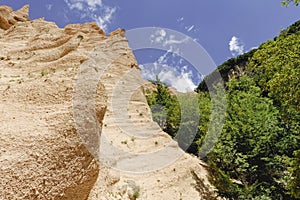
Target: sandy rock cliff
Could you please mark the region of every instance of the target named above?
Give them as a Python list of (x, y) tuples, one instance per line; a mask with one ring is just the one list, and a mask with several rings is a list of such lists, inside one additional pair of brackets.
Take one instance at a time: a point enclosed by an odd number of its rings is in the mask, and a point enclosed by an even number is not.
[[(210, 187), (206, 177), (207, 173), (200, 160), (181, 151), (177, 144), (152, 121), (151, 113), (144, 95), (140, 70), (126, 39), (123, 30), (117, 30), (108, 36), (94, 23), (69, 25), (62, 29), (53, 24), (42, 19), (28, 20), (28, 5), (14, 12), (10, 7), (0, 6), (0, 167), (0, 199), (73, 199), (84, 200), (109, 199), (213, 199)], [(86, 126), (78, 126), (81, 117), (89, 114), (84, 106), (74, 106), (74, 94), (85, 94), (89, 89), (84, 84), (78, 88), (78, 80), (93, 71), (97, 80), (97, 75), (101, 76), (94, 89), (94, 115), (86, 122), (82, 119)], [(173, 162), (167, 162), (171, 155), (175, 155)], [(99, 130), (93, 133), (92, 128)], [(95, 124), (89, 127), (90, 122)]]

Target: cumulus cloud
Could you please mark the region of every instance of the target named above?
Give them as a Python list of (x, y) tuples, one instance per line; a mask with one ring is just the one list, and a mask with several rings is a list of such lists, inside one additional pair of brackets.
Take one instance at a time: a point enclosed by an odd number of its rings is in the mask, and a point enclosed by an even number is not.
[(83, 18), (87, 18), (96, 21), (99, 27), (106, 31), (108, 30), (108, 26), (112, 21), (114, 15), (116, 11), (116, 7), (110, 7), (106, 5), (103, 4), (102, 0), (64, 0), (70, 10), (74, 10), (80, 13), (82, 19)]
[(139, 66), (142, 70), (142, 75), (144, 79), (149, 80), (156, 80), (156, 75), (163, 82), (181, 92), (190, 92), (194, 90), (197, 86), (194, 84), (193, 79), (195, 75), (188, 67), (182, 58), (178, 58), (178, 55), (172, 51), (172, 47), (159, 57), (152, 63)]
[(168, 64), (162, 64), (155, 63), (151, 64), (145, 65), (140, 65), (140, 66), (142, 70), (142, 75), (144, 79), (149, 80), (156, 80), (156, 75), (163, 82), (179, 91), (180, 92), (189, 92), (194, 90), (197, 86), (193, 83), (192, 78), (193, 74), (191, 73), (193, 72), (188, 70), (187, 66), (185, 66), (181, 67), (181, 71), (178, 67), (173, 67), (166, 65)]
[(182, 92), (188, 92), (192, 91), (197, 87), (193, 82), (191, 78), (192, 74), (190, 70), (190, 72), (185, 72), (185, 70), (182, 70), (181, 73), (176, 72), (178, 71), (172, 70), (171, 70), (164, 72), (165, 71), (160, 71), (162, 72), (158, 74), (158, 76), (161, 81), (166, 83), (170, 85), (175, 88), (176, 88), (177, 91)]
[[(156, 75), (163, 82), (172, 87), (176, 88), (177, 91), (182, 92), (188, 92), (193, 91), (197, 87), (194, 82), (196, 82), (203, 77), (198, 75), (191, 65), (188, 63), (181, 57), (182, 53), (181, 49), (185, 49), (187, 47), (189, 40), (189, 36), (184, 36), (180, 34), (176, 35), (173, 33), (169, 33), (168, 29), (157, 29), (150, 37), (151, 43), (156, 44), (168, 50), (159, 57), (153, 63), (141, 65), (142, 73), (143, 78), (147, 80), (156, 80)], [(194, 29), (194, 26), (191, 26), (186, 29), (190, 31)], [(184, 19), (183, 17), (177, 20), (182, 22)]]
[(244, 53), (244, 45), (240, 40), (240, 39), (235, 36), (233, 36), (230, 41), (229, 44), (229, 49), (231, 52), (233, 56), (235, 56), (240, 55)]

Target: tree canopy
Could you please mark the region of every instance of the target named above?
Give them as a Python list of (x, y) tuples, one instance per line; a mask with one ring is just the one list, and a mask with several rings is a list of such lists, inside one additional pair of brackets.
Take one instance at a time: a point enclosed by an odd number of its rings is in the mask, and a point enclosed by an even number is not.
[[(214, 84), (219, 80), (214, 80), (216, 71), (206, 77), (197, 89), (197, 99), (190, 94), (172, 95), (169, 89), (157, 79), (156, 83), (157, 89), (149, 93), (147, 99), (153, 111), (158, 103), (162, 112), (154, 113), (152, 118), (157, 119), (159, 124), (164, 119), (161, 127), (176, 140), (182, 148), (193, 154), (201, 156), (210, 166), (211, 181), (217, 189), (220, 196), (230, 199), (282, 199), (292, 200), (300, 198), (300, 77), (300, 20), (283, 31), (279, 36), (262, 44), (256, 49), (235, 58), (230, 59), (217, 68), (225, 80), (226, 96), (226, 105), (221, 104), (218, 98), (210, 98), (213, 96), (218, 97), (218, 90), (209, 93), (206, 86), (206, 82)], [(215, 110), (222, 110), (226, 108), (226, 120), (220, 136), (215, 134), (221, 125), (217, 123), (220, 117)], [(238, 68), (239, 72), (232, 76), (231, 72)], [(293, 1), (284, 1), (288, 4)]]
[(287, 6), (291, 4), (291, 3), (297, 6), (299, 5), (300, 0), (284, 0), (280, 3), (284, 6)]

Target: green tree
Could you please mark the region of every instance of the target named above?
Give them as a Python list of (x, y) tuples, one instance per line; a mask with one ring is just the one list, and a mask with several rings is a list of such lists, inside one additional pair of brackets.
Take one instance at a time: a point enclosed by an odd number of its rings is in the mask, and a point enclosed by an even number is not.
[(156, 81), (151, 82), (156, 86), (156, 90), (153, 91), (147, 90), (147, 94), (146, 96), (149, 107), (150, 106), (152, 113), (153, 120), (158, 123), (159, 126), (166, 132), (173, 137), (175, 137), (179, 127), (181, 115), (180, 114), (180, 108), (179, 103), (175, 95), (172, 95), (165, 84), (160, 81), (158, 77), (157, 77)]
[(271, 40), (261, 46), (254, 54), (249, 64), (249, 74), (253, 77), (257, 84), (263, 91), (264, 96), (271, 98), (280, 112), (281, 125), (279, 126), (283, 128), (278, 139), (280, 142), (277, 143), (278, 154), (277, 164), (285, 166), (281, 169), (285, 171), (285, 181), (281, 183), (287, 186), (288, 193), (292, 195), (295, 198), (299, 198), (300, 189), (297, 186), (300, 178), (299, 167), (295, 164), (299, 160), (299, 156), (298, 152), (300, 148), (300, 111), (299, 113), (300, 103), (300, 67), (300, 23), (299, 21), (286, 29), (282, 34), (273, 40)]
[(291, 166), (289, 170), (289, 171), (291, 174), (290, 179), (288, 179), (288, 188), (290, 192), (291, 195), (295, 198), (300, 199), (300, 150), (296, 150), (298, 151), (294, 151), (294, 156), (295, 156), (293, 160), (292, 161)]
[[(223, 126), (225, 120), (226, 106), (226, 98), (224, 89), (222, 83), (221, 83), (214, 86), (214, 91), (209, 92), (210, 102), (204, 101), (207, 105), (202, 105), (200, 106), (201, 114), (202, 114), (204, 110), (204, 114), (207, 113), (205, 116), (200, 115), (201, 123), (199, 129), (201, 138), (199, 139), (197, 143), (199, 146), (199, 154), (200, 158), (204, 158), (212, 149), (219, 139)], [(206, 110), (209, 109), (211, 110), (209, 112)], [(211, 115), (208, 118), (208, 113)], [(205, 122), (209, 122), (205, 124)]]
[(300, 0), (284, 0), (280, 3), (284, 6), (288, 6), (292, 3), (297, 6), (299, 5)]
[[(152, 112), (153, 120), (157, 122), (163, 130), (171, 136), (177, 141), (179, 146), (184, 150), (188, 152), (193, 154), (198, 155), (198, 146), (196, 142), (200, 138), (198, 128), (200, 118), (199, 114), (198, 101), (199, 101), (198, 94), (193, 92), (189, 93), (181, 93), (171, 94), (167, 86), (158, 79), (152, 83), (156, 86), (156, 90), (152, 91), (148, 90), (147, 93), (147, 100)], [(205, 105), (207, 100), (209, 101), (209, 98), (205, 98)], [(205, 111), (205, 115), (208, 111)]]
[(196, 154), (197, 155), (198, 150), (198, 146), (196, 142), (198, 138), (198, 127), (200, 118), (199, 114), (198, 101), (198, 94), (192, 92), (190, 93), (178, 93), (177, 96), (180, 106), (181, 118), (179, 128), (175, 138), (177, 140), (180, 147), (190, 153)]
[[(219, 190), (220, 194), (232, 199), (247, 199), (258, 198), (263, 195), (273, 199), (283, 199), (285, 196), (285, 191), (282, 185), (277, 183), (283, 172), (275, 165), (276, 145), (278, 138), (278, 132), (280, 131), (278, 117), (278, 110), (274, 107), (272, 102), (269, 98), (261, 97), (261, 90), (257, 87), (252, 79), (245, 76), (237, 80), (232, 80), (229, 84), (229, 89), (227, 97), (228, 104), (227, 111), (227, 118), (226, 123), (219, 141), (207, 158), (212, 167), (213, 175), (217, 177), (214, 181)], [(225, 183), (230, 186), (226, 187)]]
[[(225, 125), (220, 138), (210, 154), (205, 158), (211, 168), (211, 178), (220, 195), (232, 199), (300, 199), (300, 111), (300, 67), (300, 20), (285, 30), (277, 37), (264, 43), (258, 48), (239, 57), (228, 60), (218, 68), (227, 85), (227, 109)], [(200, 123), (199, 130), (201, 136), (196, 143), (201, 146), (199, 154), (209, 152), (209, 147), (217, 137), (209, 134), (206, 142), (204, 139), (211, 128), (214, 129), (220, 125), (208, 126), (218, 118), (212, 111), (205, 121), (206, 126)], [(204, 82), (213, 84), (217, 81), (213, 73), (204, 78), (207, 80), (199, 85), (197, 91), (201, 94), (208, 90)], [(236, 66), (244, 70), (245, 75), (241, 77), (229, 78), (230, 71), (235, 70)], [(206, 107), (211, 106), (211, 111), (218, 109), (218, 97), (213, 103), (206, 102)], [(300, 1), (284, 1), (288, 4)]]

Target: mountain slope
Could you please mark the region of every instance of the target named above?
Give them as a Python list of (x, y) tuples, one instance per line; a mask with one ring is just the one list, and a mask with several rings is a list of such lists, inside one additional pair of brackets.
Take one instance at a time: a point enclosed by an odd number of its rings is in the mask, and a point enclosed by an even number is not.
[[(0, 6), (0, 102), (1, 113), (0, 124), (0, 197), (6, 199), (129, 199), (140, 197), (137, 199), (201, 199), (214, 198), (213, 190), (206, 177), (207, 171), (197, 158), (184, 153), (175, 142), (154, 123), (142, 89), (139, 84), (143, 82), (135, 59), (122, 30), (117, 30), (108, 36), (94, 23), (69, 25), (62, 29), (57, 27), (54, 23), (38, 19), (30, 21), (28, 17), (28, 6), (14, 12), (10, 7)], [(115, 150), (114, 146), (129, 153), (124, 155)], [(92, 110), (85, 106), (91, 101), (95, 101)], [(89, 87), (88, 83), (95, 83), (95, 88)], [(95, 98), (87, 96), (91, 91)], [(90, 114), (91, 118), (84, 118)], [(102, 129), (102, 136), (98, 131)], [(103, 75), (98, 83), (98, 78)], [(130, 135), (123, 130), (129, 131)]]
[[(300, 70), (299, 66), (300, 56), (300, 20), (286, 29), (277, 37), (262, 44), (259, 48), (227, 61), (211, 74), (207, 76), (197, 89), (200, 94), (205, 94), (207, 90), (207, 84), (214, 84), (219, 81), (214, 78), (214, 74), (220, 72), (225, 81), (227, 92), (227, 118), (221, 135), (216, 145), (206, 159), (212, 169), (211, 180), (217, 188), (220, 195), (231, 199), (300, 199), (300, 184), (299, 154), (300, 150), (300, 116), (299, 112), (300, 104)], [(205, 129), (204, 125), (199, 129)]]

